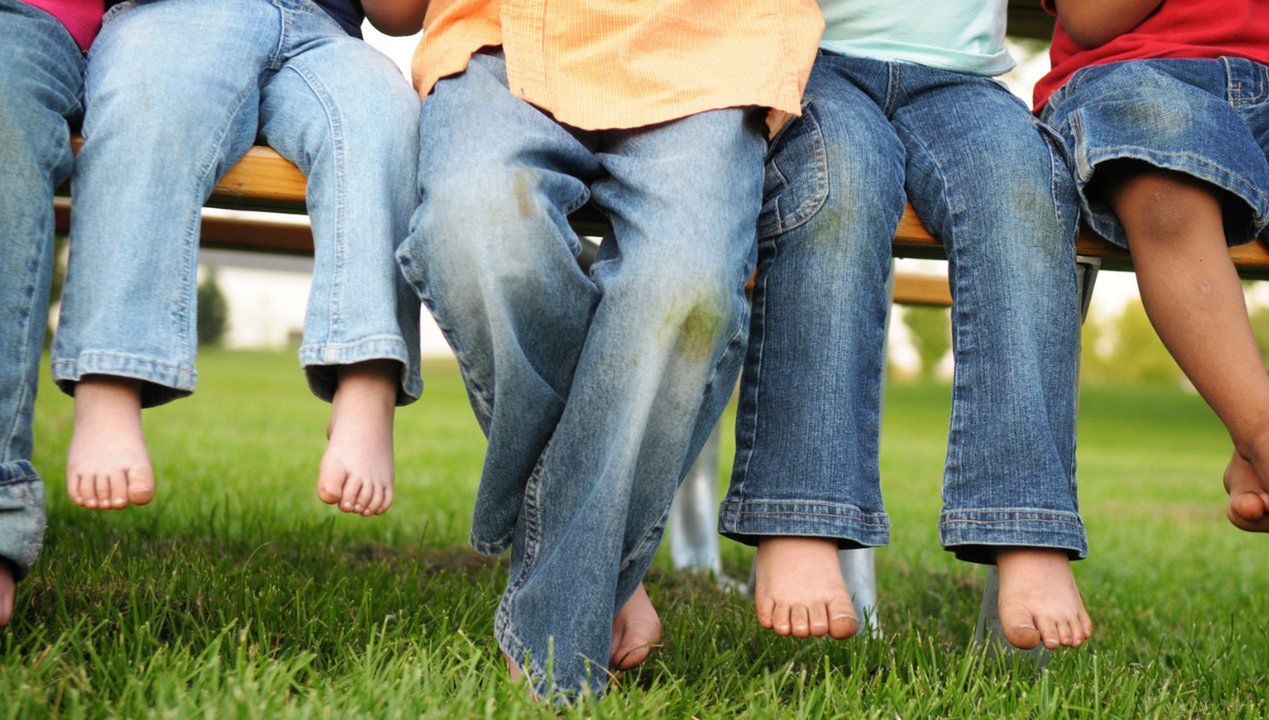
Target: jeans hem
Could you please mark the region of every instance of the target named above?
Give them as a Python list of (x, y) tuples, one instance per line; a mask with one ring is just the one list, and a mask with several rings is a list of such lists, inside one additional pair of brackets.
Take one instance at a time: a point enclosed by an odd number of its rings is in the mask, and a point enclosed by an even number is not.
[(299, 353), (301, 365), (304, 369), (309, 387), (316, 397), (332, 403), (337, 385), (336, 367), (374, 360), (387, 360), (401, 363), (401, 376), (397, 391), (397, 405), (404, 406), (416, 401), (422, 393), (422, 381), (418, 374), (412, 371), (408, 350), (404, 340), (395, 336), (379, 336), (348, 343), (319, 343), (301, 345)]
[(511, 545), (513, 535), (508, 535), (503, 538), (499, 538), (492, 540), (482, 539), (473, 531), (469, 538), (469, 545), (479, 554), (490, 557), (497, 557), (504, 553)]
[(954, 553), (960, 560), (983, 564), (994, 564), (995, 551), (1002, 547), (1019, 547), (1061, 550), (1066, 551), (1072, 560), (1084, 559), (1088, 553), (1087, 535), (1083, 523), (1078, 513), (1028, 508), (1011, 509), (965, 509), (942, 512), (939, 524), (940, 539), (944, 548)]
[(52, 363), (53, 378), (60, 389), (68, 395), (74, 396), (76, 384), (86, 375), (102, 375), (134, 379), (143, 382), (141, 393), (141, 404), (143, 408), (154, 407), (192, 394), (197, 382), (197, 372), (193, 366), (182, 363), (176, 364), (137, 355), (100, 351), (85, 351), (72, 358), (54, 359)]
[[(555, 683), (550, 670), (551, 661), (549, 657), (545, 665), (538, 659), (533, 657), (514, 629), (510, 616), (504, 605), (500, 604), (496, 613), (494, 623), (494, 634), (500, 648), (517, 666), (530, 682), (534, 692), (540, 698), (547, 699), (554, 704), (569, 703), (578, 698), (584, 691), (575, 690), (571, 691), (566, 690)], [(596, 688), (588, 683), (591, 690), (597, 694), (603, 694), (603, 684)]]
[(30, 482), (36, 482), (40, 480), (37, 472), (32, 463), (26, 460), (18, 460), (0, 464), (0, 485), (13, 485)]
[(15, 581), (21, 581), (29, 575), (42, 547), (46, 521), (43, 484), (29, 461), (19, 460), (0, 464), (0, 560), (9, 562), (13, 570)]
[(886, 546), (890, 539), (890, 528), (887, 513), (866, 513), (856, 506), (848, 504), (789, 500), (776, 502), (747, 500), (743, 501), (724, 501), (721, 507), (719, 521), (719, 532), (726, 537), (750, 545), (757, 545), (762, 538), (776, 536), (820, 537), (836, 540), (842, 549)]

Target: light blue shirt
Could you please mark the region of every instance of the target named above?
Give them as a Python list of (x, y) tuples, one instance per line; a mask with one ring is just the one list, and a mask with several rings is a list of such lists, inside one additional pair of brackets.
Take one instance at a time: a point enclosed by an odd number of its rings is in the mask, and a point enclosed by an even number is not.
[(1008, 0), (818, 0), (826, 25), (821, 42), (822, 49), (842, 54), (886, 61), (907, 62), (948, 70), (986, 76), (997, 76), (1011, 69), (1015, 64), (1005, 45)]

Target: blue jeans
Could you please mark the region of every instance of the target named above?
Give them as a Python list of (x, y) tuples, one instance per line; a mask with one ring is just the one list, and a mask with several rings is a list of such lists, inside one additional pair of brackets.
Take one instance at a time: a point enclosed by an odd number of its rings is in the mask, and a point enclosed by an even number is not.
[(836, 539), (843, 547), (881, 546), (890, 539), (879, 483), (879, 414), (885, 359), (886, 286), (893, 238), (907, 199), (947, 249), (951, 286), (955, 376), (940, 530), (943, 545), (967, 561), (992, 562), (998, 546), (1057, 548), (1081, 558), (1088, 548), (1077, 506), (1074, 449), (1079, 316), (1074, 248), (1077, 226), (1077, 200), (1061, 141), (1004, 88), (992, 80), (918, 66), (822, 53), (815, 63), (800, 118), (781, 135), (768, 162), (750, 345), (741, 386), (734, 475), (720, 515), (720, 531), (750, 544), (766, 536), (810, 536)]
[(38, 365), (48, 320), (48, 295), (53, 262), (53, 193), (72, 171), (69, 128), (80, 116), (85, 61), (78, 47), (60, 23), (50, 15), (16, 0), (0, 0), (0, 263), (0, 560), (11, 564), (20, 578), (28, 574), (41, 545), (45, 523), (43, 486), (31, 462), (33, 446), (32, 421), (38, 382)]
[[(761, 191), (764, 138), (761, 119), (750, 110), (713, 111), (642, 129), (585, 132), (563, 126), (508, 92), (502, 57), (479, 53), (463, 74), (442, 80), (422, 105), (420, 179), (423, 202), (398, 257), (404, 273), (433, 313), (456, 353), (478, 421), (489, 439), (473, 520), (472, 545), (486, 555), (512, 548), (509, 584), (496, 615), (495, 630), (501, 646), (532, 678), (540, 694), (603, 689), (614, 616), (639, 585), (658, 545), (674, 492), (725, 405), (742, 360), (748, 316), (743, 286), (747, 278)], [(578, 268), (580, 242), (567, 217), (590, 200), (606, 213), (613, 227), (588, 275)]]
[(1120, 221), (1103, 198), (1088, 189), (1095, 186), (1096, 169), (1106, 162), (1131, 160), (1191, 176), (1227, 191), (1229, 198), (1224, 215), (1227, 240), (1231, 246), (1249, 242), (1269, 228), (1269, 66), (1244, 59), (1227, 57), (1218, 59), (1154, 59), (1122, 62), (1083, 68), (1049, 99), (1041, 116), (1063, 135), (1073, 152), (1077, 184), (1088, 224), (1099, 234), (1124, 248), (1129, 242)]
[(393, 256), (417, 204), (416, 176), (418, 100), (393, 63), (364, 42), (349, 36), (312, 0), (133, 0), (112, 8), (90, 53), (86, 82), (85, 142), (74, 173), (73, 229), (60, 325), (53, 353), (53, 376), (68, 393), (84, 375), (97, 374), (141, 379), (143, 404), (150, 407), (190, 393), (196, 382), (196, 272), (200, 210), (216, 182), (260, 138), (299, 166), (308, 178), (307, 199), (316, 246), (315, 267), (300, 356), (314, 393), (329, 401), (336, 386), (335, 366), (379, 359), (401, 363), (400, 403), (418, 397), (418, 303), (400, 277)]

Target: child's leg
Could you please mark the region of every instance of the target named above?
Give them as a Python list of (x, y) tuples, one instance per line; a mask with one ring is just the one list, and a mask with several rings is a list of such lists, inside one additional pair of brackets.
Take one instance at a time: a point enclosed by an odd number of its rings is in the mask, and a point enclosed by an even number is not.
[(908, 149), (907, 184), (909, 198), (929, 228), (947, 247), (954, 303), (952, 310), (955, 375), (940, 535), (945, 546), (963, 560), (998, 564), (1001, 578), (1000, 615), (1007, 640), (1018, 647), (1080, 645), (1092, 629), (1068, 561), (1087, 554), (1087, 540), (1078, 510), (1074, 475), (1076, 384), (1079, 343), (1079, 315), (1074, 250), (1077, 210), (1074, 182), (1059, 145), (1008, 91), (988, 80), (934, 70), (905, 71), (905, 87), (910, 93), (895, 113), (895, 124)]
[(1269, 533), (1269, 382), (1249, 322), (1242, 286), (1229, 256), (1224, 221), (1225, 192), (1214, 186), (1189, 176), (1129, 161), (1123, 161), (1098, 168), (1098, 189), (1114, 211), (1127, 234), (1143, 304), (1159, 336), (1187, 376), (1224, 423), (1234, 441), (1237, 455), (1226, 472), (1229, 520), (1242, 529)]
[(749, 347), (740, 393), (735, 470), (720, 515), (720, 531), (731, 538), (758, 545), (754, 598), (759, 624), (781, 635), (850, 637), (859, 625), (838, 561), (840, 544), (876, 546), (888, 543), (889, 526), (880, 491), (878, 460), (887, 303), (886, 284), (891, 262), (891, 241), (903, 210), (903, 148), (882, 110), (888, 73), (885, 63), (824, 55), (817, 60), (808, 85), (809, 110), (786, 129), (767, 164), (767, 211), (760, 220), (759, 260)]
[[(746, 111), (722, 111), (628, 132), (575, 135), (508, 92), (501, 61), (478, 54), (464, 74), (441, 81), (423, 106), (423, 130), (434, 141), (423, 147), (420, 177), (424, 200), (401, 260), (406, 275), (433, 309), (456, 349), (490, 445), (472, 533), (480, 550), (498, 552), (512, 542), (511, 581), (494, 623), (501, 645), (543, 693), (602, 689), (615, 618), (638, 591), (638, 580), (657, 545), (661, 523), (690, 456), (704, 396), (733, 382), (743, 336), (743, 284), (761, 187), (762, 135)], [(578, 243), (565, 218), (586, 200), (586, 182), (591, 180), (595, 199), (611, 213), (614, 229), (589, 280), (576, 266)]]
[(0, 226), (0, 628), (12, 618), (16, 582), (28, 573), (40, 550), (45, 524), (44, 487), (31, 462), (34, 445), (32, 426), (40, 357), (47, 326), (49, 287), (53, 264), (53, 194), (72, 169), (68, 121), (80, 114), (84, 61), (78, 48), (55, 18), (24, 3), (0, 0), (0, 139)]
[(249, 148), (255, 135), (259, 75), (267, 65), (280, 31), (277, 12), (266, 4), (244, 0), (209, 3), (199, 0), (169, 0), (130, 6), (109, 18), (96, 41), (86, 79), (85, 145), (76, 163), (71, 251), (53, 362), (54, 377), (65, 391), (76, 395), (76, 422), (67, 468), (69, 494), (84, 507), (115, 508), (151, 500), (154, 481), (139, 421), (140, 409), (189, 394), (195, 384), (197, 248), (201, 206), (219, 177)]
[(1081, 166), (1078, 181), (1083, 184), (1085, 219), (1096, 232), (1131, 251), (1144, 306), (1166, 347), (1230, 432), (1238, 457), (1227, 468), (1225, 482), (1231, 496), (1226, 512), (1233, 523), (1244, 530), (1269, 531), (1269, 383), (1251, 331), (1241, 287), (1227, 247), (1252, 240), (1263, 231), (1264, 218), (1269, 215), (1268, 111), (1254, 91), (1263, 84), (1265, 66), (1246, 60), (1225, 58), (1217, 60), (1142, 60), (1088, 68), (1045, 109), (1045, 116), (1062, 132)]
[(262, 89), (261, 137), (305, 171), (316, 248), (315, 269), (300, 356), (312, 388), (319, 397), (333, 401), (328, 450), (322, 462), (317, 483), (318, 497), (347, 511), (368, 516), (385, 512), (392, 502), (393, 480), (392, 418), (395, 404), (416, 400), (421, 390), (418, 369), (419, 302), (402, 278), (393, 256), (417, 205), (418, 98), (390, 60), (364, 42), (341, 33), (319, 14), (294, 19), (287, 38), (302, 48)]

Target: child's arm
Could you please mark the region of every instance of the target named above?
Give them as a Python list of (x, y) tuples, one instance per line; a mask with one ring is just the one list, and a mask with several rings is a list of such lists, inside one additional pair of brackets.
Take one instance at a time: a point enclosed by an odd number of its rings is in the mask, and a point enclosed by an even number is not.
[(1082, 48), (1089, 49), (1100, 46), (1137, 26), (1164, 1), (1162, 0), (1054, 0), (1058, 16), (1070, 37)]
[(376, 28), (387, 35), (406, 36), (418, 32), (422, 27), (429, 0), (363, 0), (362, 5), (367, 17)]

